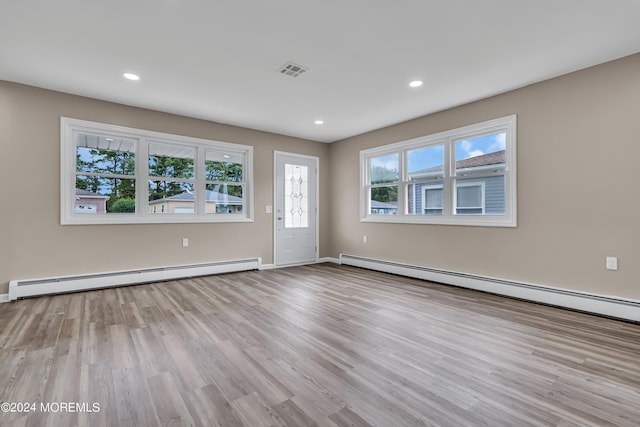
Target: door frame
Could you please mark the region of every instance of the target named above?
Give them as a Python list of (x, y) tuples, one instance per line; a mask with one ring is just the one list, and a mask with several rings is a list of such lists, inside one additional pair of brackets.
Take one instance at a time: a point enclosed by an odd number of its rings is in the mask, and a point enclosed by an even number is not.
[(274, 150), (273, 167), (273, 206), (272, 210), (273, 234), (273, 264), (275, 268), (299, 265), (304, 265), (309, 263), (291, 264), (279, 265), (277, 258), (277, 191), (278, 191), (277, 184), (277, 162), (278, 156), (286, 156), (295, 157), (307, 160), (313, 160), (315, 163), (315, 211), (315, 224), (313, 225), (315, 228), (315, 262), (319, 262), (319, 214), (319, 158), (320, 157), (282, 151)]

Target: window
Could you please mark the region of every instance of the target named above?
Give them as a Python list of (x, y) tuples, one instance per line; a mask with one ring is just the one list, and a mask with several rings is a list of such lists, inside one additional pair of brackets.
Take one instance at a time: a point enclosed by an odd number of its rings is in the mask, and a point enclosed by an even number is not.
[(74, 224), (138, 223), (252, 221), (251, 201), (252, 147), (248, 146), (160, 133), (66, 118), (61, 118), (61, 224)]
[(458, 182), (456, 185), (456, 200), (455, 204), (456, 210), (456, 214), (485, 214), (485, 184), (483, 181), (475, 182)]
[[(429, 185), (423, 187), (423, 203), (420, 204), (423, 206), (425, 216), (426, 215), (442, 215), (443, 209), (443, 188), (441, 184), (437, 185)], [(418, 204), (415, 201), (414, 204)]]
[(368, 169), (370, 178), (368, 188), (371, 210), (372, 215), (391, 215), (396, 214), (398, 206), (398, 186), (399, 176), (398, 172), (399, 168), (399, 157), (397, 153), (373, 157), (369, 158), (369, 165)]
[(500, 226), (516, 227), (516, 116), (514, 115), (419, 138), (361, 151), (361, 221)]
[(285, 173), (284, 180), (285, 188), (284, 192), (285, 196), (284, 201), (285, 202), (284, 213), (285, 228), (307, 228), (309, 225), (309, 218), (308, 201), (309, 197), (308, 188), (308, 166), (295, 164), (285, 163)]

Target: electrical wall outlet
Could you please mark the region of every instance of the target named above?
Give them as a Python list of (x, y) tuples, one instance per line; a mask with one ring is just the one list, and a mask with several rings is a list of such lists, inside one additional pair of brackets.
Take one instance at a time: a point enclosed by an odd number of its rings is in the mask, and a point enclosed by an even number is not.
[(618, 270), (618, 258), (616, 257), (608, 257), (610, 256), (606, 257), (606, 269), (609, 270)]
[(368, 239), (366, 235), (364, 235), (363, 238), (363, 243), (367, 243), (368, 241)]
[(182, 241), (182, 247), (188, 247), (189, 245), (189, 239), (187, 238), (183, 238)]

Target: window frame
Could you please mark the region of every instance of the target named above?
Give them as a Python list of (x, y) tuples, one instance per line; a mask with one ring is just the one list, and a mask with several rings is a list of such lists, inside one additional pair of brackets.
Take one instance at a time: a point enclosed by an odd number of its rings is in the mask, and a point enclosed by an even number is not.
[[(366, 191), (368, 195), (368, 207), (369, 211), (373, 211), (375, 209), (377, 215), (395, 215), (398, 209), (397, 200), (396, 201), (396, 212), (384, 213), (384, 208), (373, 208), (371, 205), (371, 195), (373, 190), (379, 188), (381, 189), (386, 188), (396, 188), (396, 195), (401, 184), (401, 177), (399, 174), (396, 180), (384, 181), (374, 183), (368, 182)], [(392, 151), (390, 152), (384, 152), (368, 157), (366, 165), (367, 173), (370, 174), (373, 166), (372, 159), (380, 157), (388, 157), (386, 156), (397, 154), (396, 152)], [(398, 164), (401, 162), (401, 158), (396, 155)], [(393, 204), (389, 202), (379, 202), (384, 203)]]
[[(515, 114), (449, 130), (360, 151), (360, 221), (365, 222), (479, 226), (506, 227), (517, 227), (517, 140), (517, 118)], [(455, 158), (456, 142), (463, 140), (476, 138), (497, 133), (505, 133), (505, 166), (496, 171), (487, 170), (471, 176), (456, 174), (456, 162)], [(504, 176), (505, 214), (456, 214), (456, 185), (468, 180), (493, 176)], [(398, 209), (396, 215), (376, 215), (371, 213), (370, 198), (370, 158), (393, 154), (399, 154)], [(410, 181), (408, 175), (408, 151), (436, 145), (444, 145), (444, 156), (443, 177), (437, 177), (416, 181)], [(421, 183), (428, 185), (430, 181), (442, 181), (443, 191), (443, 215), (408, 214), (409, 185)], [(483, 200), (483, 205), (487, 202)]]
[[(64, 117), (60, 117), (60, 225), (113, 224), (205, 223), (232, 222), (253, 222), (253, 146), (158, 132)], [(76, 168), (76, 142), (73, 136), (79, 133), (120, 137), (135, 140), (135, 172), (127, 179), (135, 179), (135, 191), (136, 213), (118, 213), (91, 215), (75, 213), (76, 183), (76, 175), (83, 175)], [(194, 205), (196, 213), (150, 213), (149, 184), (153, 177), (149, 175), (148, 147), (153, 143), (159, 143), (194, 148), (194, 179), (165, 177), (165, 181), (195, 181), (195, 194)], [(243, 205), (241, 213), (223, 214), (206, 213), (206, 194), (205, 155), (207, 151), (215, 150), (240, 156), (243, 160), (242, 181), (232, 183), (243, 187)]]

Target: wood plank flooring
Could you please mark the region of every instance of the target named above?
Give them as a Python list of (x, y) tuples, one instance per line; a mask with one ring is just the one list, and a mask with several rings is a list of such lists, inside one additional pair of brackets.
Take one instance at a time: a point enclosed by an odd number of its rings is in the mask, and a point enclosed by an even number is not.
[(0, 412), (0, 426), (394, 426), (640, 426), (640, 325), (350, 267), (325, 264), (274, 270), (246, 272), (38, 298), (0, 305), (0, 402), (36, 404), (36, 412)]

